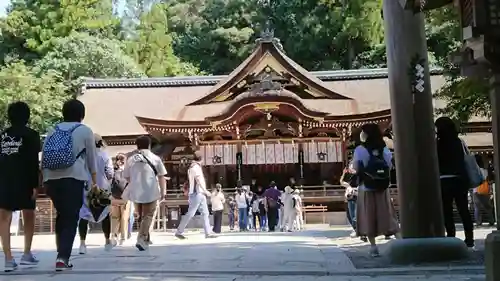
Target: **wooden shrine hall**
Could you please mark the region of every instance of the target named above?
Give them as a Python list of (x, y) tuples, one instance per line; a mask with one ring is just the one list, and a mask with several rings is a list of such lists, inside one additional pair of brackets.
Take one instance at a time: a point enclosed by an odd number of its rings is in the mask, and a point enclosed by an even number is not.
[[(270, 31), (257, 40), (255, 50), (230, 75), (187, 77), (125, 79), (86, 79), (78, 98), (86, 105), (87, 111), (84, 122), (104, 137), (109, 145), (108, 152), (113, 155), (119, 152), (128, 152), (135, 149), (134, 142), (139, 135), (150, 134), (155, 140), (154, 150), (163, 157), (171, 179), (168, 184), (169, 192), (175, 192), (186, 179), (186, 170), (194, 149), (203, 152), (207, 179), (210, 184), (222, 183), (224, 188), (233, 189), (237, 183), (250, 184), (254, 180), (265, 188), (273, 180), (281, 187), (290, 184), (290, 177), (302, 184), (305, 190), (310, 186), (320, 187), (318, 193), (310, 193), (311, 202), (329, 204), (332, 200), (343, 202), (342, 192), (327, 193), (325, 186), (337, 186), (343, 168), (347, 160), (351, 137), (361, 125), (370, 122), (378, 123), (382, 129), (389, 128), (391, 120), (387, 69), (367, 69), (340, 71), (309, 72), (288, 57), (278, 39)], [(470, 123), (471, 133), (464, 137), (473, 150), (477, 147), (482, 151), (488, 151), (492, 143), (490, 130), (473, 124), (489, 121), (478, 119)], [(438, 89), (446, 82), (439, 70), (431, 70), (431, 81), (433, 89)]]

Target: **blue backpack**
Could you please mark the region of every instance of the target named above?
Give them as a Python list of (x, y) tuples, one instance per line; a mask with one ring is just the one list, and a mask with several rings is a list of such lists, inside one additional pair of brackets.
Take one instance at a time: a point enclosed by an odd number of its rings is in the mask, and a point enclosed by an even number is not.
[(42, 169), (56, 170), (65, 169), (71, 167), (76, 161), (85, 151), (84, 149), (76, 155), (73, 151), (73, 139), (72, 134), (74, 130), (81, 126), (81, 124), (79, 124), (68, 130), (63, 130), (56, 126), (54, 133), (47, 138), (43, 149), (42, 156)]
[(361, 177), (363, 184), (369, 189), (380, 190), (384, 190), (388, 188), (390, 184), (390, 170), (389, 166), (386, 162), (383, 155), (383, 151), (373, 150), (367, 149), (369, 153), (369, 159), (366, 167), (363, 167)]

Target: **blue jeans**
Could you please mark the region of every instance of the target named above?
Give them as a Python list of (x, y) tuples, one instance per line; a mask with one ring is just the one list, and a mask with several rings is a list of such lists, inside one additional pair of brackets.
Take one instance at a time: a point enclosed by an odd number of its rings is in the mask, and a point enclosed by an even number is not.
[(134, 205), (131, 201), (130, 204), (130, 213), (128, 229), (128, 234), (130, 237), (133, 231), (133, 228), (135, 220), (134, 214), (135, 210), (135, 206)]
[(229, 210), (228, 217), (230, 230), (233, 230), (235, 225), (235, 219), (234, 210)]
[(267, 216), (265, 215), (261, 215), (260, 218), (260, 224), (261, 230), (265, 230), (267, 226)]
[(189, 203), (188, 212), (182, 217), (181, 221), (177, 230), (177, 234), (182, 234), (184, 231), (187, 225), (190, 221), (195, 215), (198, 210), (203, 218), (203, 225), (206, 236), (211, 233), (210, 227), (209, 214), (207, 199), (205, 195), (200, 193), (189, 194)]
[(240, 208), (238, 209), (239, 215), (239, 226), (240, 230), (247, 230), (248, 222), (248, 210), (245, 206), (245, 208)]
[(47, 194), (50, 198), (56, 210), (55, 233), (56, 237), (57, 257), (66, 261), (70, 259), (71, 254), (74, 241), (76, 235), (79, 218), (80, 209), (83, 204), (83, 193), (86, 182), (71, 178), (61, 178), (63, 179), (50, 180), (45, 183), (47, 187)]
[(348, 214), (347, 213), (349, 222), (354, 230), (358, 229), (357, 228), (356, 211), (357, 205), (357, 201), (355, 200), (348, 200), (347, 204)]

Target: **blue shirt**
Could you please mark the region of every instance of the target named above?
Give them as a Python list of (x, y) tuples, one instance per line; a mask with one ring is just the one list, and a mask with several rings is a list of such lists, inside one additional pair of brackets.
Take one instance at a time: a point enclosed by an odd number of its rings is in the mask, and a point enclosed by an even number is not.
[[(360, 169), (362, 166), (365, 167), (367, 166), (370, 158), (370, 155), (368, 151), (365, 147), (360, 145), (360, 146), (356, 147), (353, 158), (353, 167), (356, 171)], [(384, 146), (383, 152), (383, 156), (385, 161), (390, 169), (392, 168), (392, 154), (388, 148)], [(366, 187), (365, 187), (363, 183), (362, 182), (361, 184), (358, 188), (358, 190), (372, 190)]]

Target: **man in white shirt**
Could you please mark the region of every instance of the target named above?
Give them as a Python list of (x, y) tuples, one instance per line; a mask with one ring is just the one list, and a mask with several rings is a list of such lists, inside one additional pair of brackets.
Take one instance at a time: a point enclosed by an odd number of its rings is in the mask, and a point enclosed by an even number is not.
[(210, 227), (209, 214), (207, 199), (211, 194), (206, 187), (206, 183), (201, 164), (202, 158), (201, 152), (195, 152), (193, 161), (188, 170), (189, 187), (188, 192), (188, 200), (189, 206), (188, 211), (182, 218), (178, 228), (175, 234), (176, 238), (183, 239), (187, 238), (183, 234), (186, 227), (189, 222), (199, 210), (203, 218), (203, 225), (206, 238), (212, 238), (217, 237), (211, 233)]
[(140, 224), (136, 247), (141, 251), (146, 250), (148, 246), (147, 239), (149, 236), (150, 227), (153, 221), (158, 201), (165, 195), (166, 189), (166, 181), (165, 176), (167, 172), (160, 157), (150, 151), (151, 143), (151, 139), (145, 135), (136, 139), (137, 150), (134, 155), (128, 158), (123, 173), (123, 175), (129, 183), (122, 196), (135, 204), (135, 208), (140, 218)]

